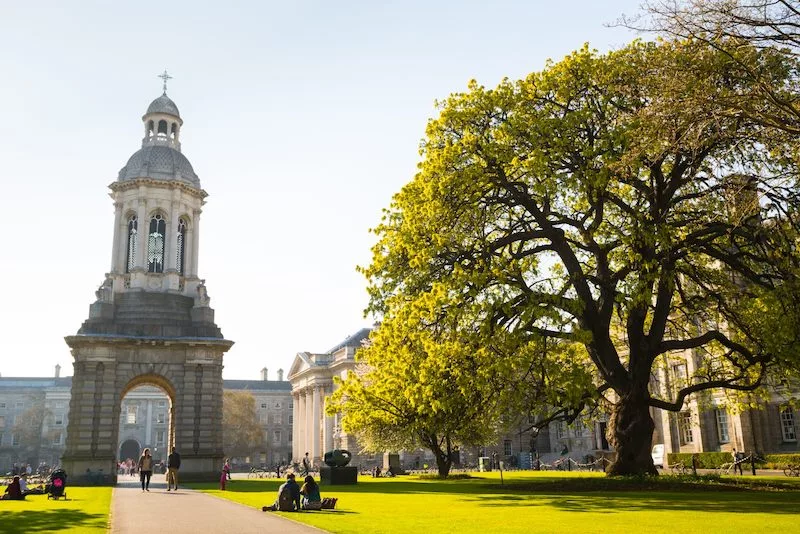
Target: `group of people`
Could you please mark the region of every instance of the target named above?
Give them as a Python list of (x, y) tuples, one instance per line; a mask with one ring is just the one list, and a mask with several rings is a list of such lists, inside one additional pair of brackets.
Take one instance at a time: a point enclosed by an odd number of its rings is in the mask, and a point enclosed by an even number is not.
[(263, 506), (262, 511), (288, 511), (311, 510), (320, 510), (322, 507), (322, 501), (319, 486), (311, 475), (305, 476), (302, 488), (297, 484), (294, 473), (288, 473), (286, 482), (279, 487), (276, 501), (270, 506)]
[[(142, 488), (142, 492), (150, 492), (149, 487), (155, 464), (149, 448), (145, 448), (137, 463)], [(178, 472), (181, 462), (181, 458), (175, 447), (173, 446), (167, 460), (167, 481), (168, 487), (167, 491), (178, 491)]]
[(23, 472), (22, 474), (14, 476), (11, 483), (6, 488), (5, 492), (0, 498), (3, 500), (23, 500), (26, 495), (35, 494), (40, 494), (44, 493), (44, 489), (41, 485), (37, 487), (32, 488), (28, 486), (28, 474)]

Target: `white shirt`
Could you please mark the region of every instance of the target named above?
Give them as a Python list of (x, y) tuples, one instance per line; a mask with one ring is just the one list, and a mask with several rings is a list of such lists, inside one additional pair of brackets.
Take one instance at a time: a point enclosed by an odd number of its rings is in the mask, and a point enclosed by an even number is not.
[(28, 489), (27, 482), (25, 478), (21, 478), (19, 479), (20, 489), (22, 493), (23, 493), (27, 491)]

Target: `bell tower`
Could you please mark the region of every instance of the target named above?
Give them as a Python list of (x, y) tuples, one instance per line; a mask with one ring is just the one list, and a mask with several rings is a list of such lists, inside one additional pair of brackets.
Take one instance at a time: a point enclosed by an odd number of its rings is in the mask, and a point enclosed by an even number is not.
[(145, 384), (157, 386), (170, 397), (167, 451), (174, 445), (182, 456), (181, 479), (214, 479), (222, 467), (222, 356), (234, 343), (225, 339), (216, 323), (204, 279), (199, 278), (200, 215), (207, 196), (193, 167), (181, 151), (180, 134), (183, 123), (178, 107), (166, 94), (166, 82), (170, 77), (164, 72), (163, 94), (151, 102), (143, 116), (144, 134), (141, 147), (129, 159), (109, 188), (114, 204), (114, 228), (110, 270), (96, 292), (96, 301), (90, 305), (89, 316), (75, 335), (65, 337), (75, 361), (65, 455), (61, 461), (73, 483), (102, 480), (115, 483), (121, 399), (130, 389)]

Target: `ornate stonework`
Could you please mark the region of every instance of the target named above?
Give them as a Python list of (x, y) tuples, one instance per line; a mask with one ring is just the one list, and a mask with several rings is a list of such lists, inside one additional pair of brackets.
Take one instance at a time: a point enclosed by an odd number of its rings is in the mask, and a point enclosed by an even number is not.
[[(121, 400), (135, 386), (146, 384), (161, 388), (171, 400), (168, 447), (176, 446), (182, 454), (181, 476), (182, 480), (211, 480), (217, 477), (223, 462), (222, 437), (223, 355), (232, 345), (217, 327), (204, 281), (198, 277), (199, 219), (206, 194), (194, 173), (189, 181), (185, 173), (169, 173), (148, 164), (128, 165), (110, 188), (115, 207), (114, 237), (111, 268), (97, 292), (88, 317), (76, 335), (65, 337), (75, 361), (65, 453), (61, 461), (73, 484), (98, 480), (100, 471), (106, 483), (115, 483)], [(180, 151), (178, 135), (182, 123), (176, 111), (165, 114), (162, 104), (144, 114), (145, 131), (144, 150), (167, 150), (188, 169), (192, 167)]]

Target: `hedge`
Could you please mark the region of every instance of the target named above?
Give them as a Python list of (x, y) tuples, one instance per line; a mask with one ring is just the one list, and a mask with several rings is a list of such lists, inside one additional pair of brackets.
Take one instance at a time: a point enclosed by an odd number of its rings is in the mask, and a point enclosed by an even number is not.
[[(770, 454), (762, 455), (764, 462), (755, 462), (759, 468), (776, 469), (782, 469), (789, 465), (800, 465), (800, 453), (792, 454)], [(701, 453), (696, 453), (698, 464), (697, 468), (710, 469), (714, 469), (732, 461), (732, 456), (730, 452), (703, 452)], [(692, 457), (695, 455), (691, 453), (668, 453), (666, 462), (670, 465), (682, 463), (689, 468), (692, 464)]]

